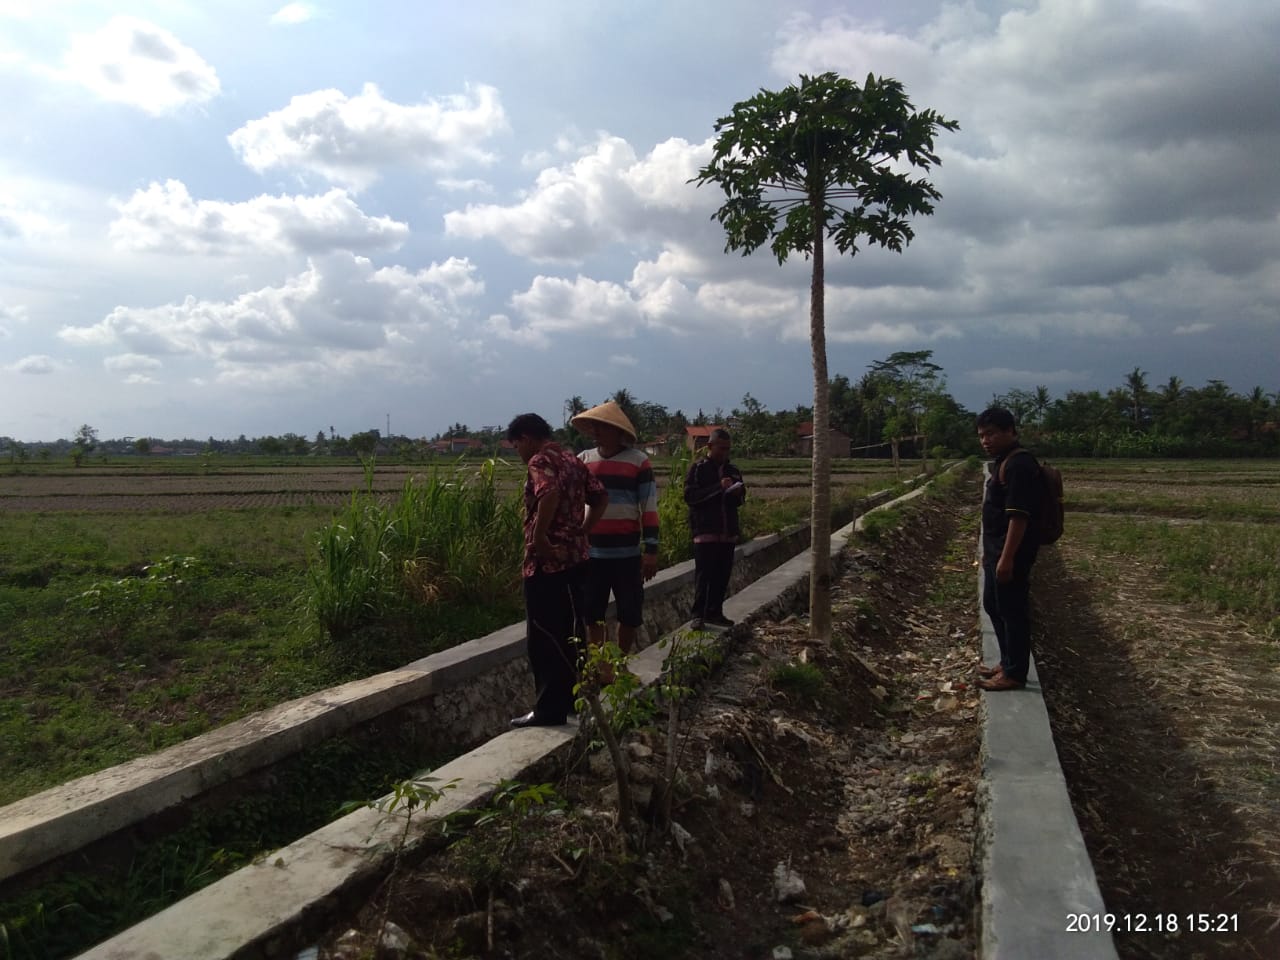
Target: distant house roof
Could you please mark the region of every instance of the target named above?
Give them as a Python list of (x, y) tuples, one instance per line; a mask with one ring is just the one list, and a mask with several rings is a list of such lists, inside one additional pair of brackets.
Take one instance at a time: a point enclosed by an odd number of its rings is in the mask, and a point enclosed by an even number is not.
[[(797, 435), (802, 438), (808, 438), (813, 436), (814, 432), (814, 426), (812, 421), (797, 424), (796, 431)], [(843, 437), (849, 437), (837, 426), (833, 425), (829, 425), (829, 431), (840, 434)]]
[(715, 425), (707, 425), (705, 426), (686, 426), (685, 431), (687, 436), (692, 437), (709, 437), (712, 431), (721, 428)]

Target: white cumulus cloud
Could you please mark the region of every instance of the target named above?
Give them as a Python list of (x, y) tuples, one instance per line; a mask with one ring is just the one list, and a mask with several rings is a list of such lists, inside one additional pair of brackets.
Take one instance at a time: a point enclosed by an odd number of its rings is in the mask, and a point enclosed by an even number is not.
[(693, 211), (698, 211), (698, 221), (707, 218), (717, 199), (710, 190), (699, 191), (688, 182), (710, 155), (710, 141), (695, 145), (678, 138), (666, 140), (641, 159), (627, 141), (615, 136), (602, 136), (591, 150), (570, 163), (542, 170), (529, 194), (516, 204), (473, 204), (445, 215), (446, 233), (467, 238), (494, 238), (510, 251), (540, 262), (578, 262), (607, 245), (678, 233)]
[(270, 18), (271, 24), (295, 25), (309, 21), (316, 15), (316, 11), (308, 4), (300, 2), (291, 2), (278, 10)]
[(545, 346), (551, 333), (584, 332), (624, 338), (634, 336), (642, 327), (644, 322), (639, 306), (624, 286), (616, 283), (579, 276), (572, 281), (557, 277), (537, 276), (526, 291), (514, 295), (510, 303), (524, 322), (521, 326), (512, 326), (504, 319), (492, 329), (496, 334), (520, 341)]
[(195, 358), (211, 363), (217, 381), (264, 385), (301, 382), (323, 375), (355, 375), (375, 368), (392, 377), (418, 378), (431, 364), (446, 365), (455, 354), (477, 351), (480, 345), (467, 333), (464, 300), (483, 289), (470, 262), (451, 259), (414, 272), (398, 268), (375, 269), (367, 258), (341, 253), (310, 259), (307, 269), (278, 285), (249, 291), (229, 300), (206, 300), (193, 297), (156, 307), (118, 306), (95, 325), (63, 327), (57, 335), (65, 342), (76, 346), (124, 348), (108, 369), (144, 375), (169, 357)]
[(154, 115), (168, 113), (187, 105), (207, 102), (220, 94), (221, 87), (216, 71), (194, 50), (184, 44), (168, 31), (147, 21), (118, 15), (97, 32), (74, 37), (63, 59), (67, 74), (103, 99), (136, 107)]
[(320, 196), (259, 196), (243, 202), (192, 199), (184, 183), (170, 180), (136, 191), (129, 200), (115, 203), (119, 216), (110, 226), (109, 233), (116, 246), (130, 250), (229, 255), (258, 251), (322, 253), (338, 249), (358, 251), (397, 249), (410, 234), (407, 225), (387, 217), (370, 217), (364, 213), (345, 190), (335, 188)]
[(109, 372), (134, 374), (146, 371), (159, 369), (162, 365), (161, 361), (157, 358), (140, 354), (118, 354), (104, 358), (103, 365)]
[(369, 82), (359, 94), (350, 97), (335, 88), (294, 96), (287, 106), (246, 124), (227, 138), (244, 163), (259, 173), (275, 167), (313, 173), (356, 189), (367, 187), (387, 168), (402, 167), (447, 171), (469, 164), (489, 164), (496, 158), (482, 144), (509, 126), (496, 88), (484, 85), (470, 86), (464, 94), (442, 97), (415, 104), (401, 104), (385, 99), (377, 86)]

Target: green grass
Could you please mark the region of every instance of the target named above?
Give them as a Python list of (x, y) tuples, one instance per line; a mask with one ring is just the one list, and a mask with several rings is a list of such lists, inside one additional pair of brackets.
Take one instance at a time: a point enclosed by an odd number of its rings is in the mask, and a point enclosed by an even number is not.
[(1135, 495), (1126, 491), (1112, 491), (1082, 490), (1078, 487), (1068, 495), (1068, 509), (1073, 512), (1136, 513), (1162, 517), (1222, 520), (1280, 522), (1280, 492), (1260, 490), (1253, 496), (1224, 499), (1218, 490), (1169, 493), (1153, 492)]
[(1274, 637), (1280, 636), (1280, 525), (1211, 522), (1179, 524), (1129, 518), (1096, 517), (1072, 525), (1069, 535), (1086, 543), (1090, 549), (1119, 556), (1156, 570), (1165, 582), (1170, 599), (1197, 605), (1212, 611), (1232, 613)]
[(822, 670), (813, 663), (789, 663), (776, 665), (770, 672), (770, 679), (775, 688), (807, 698), (816, 700), (823, 691), (826, 681)]
[(308, 572), (307, 612), (332, 640), (346, 644), (373, 640), (375, 644), (385, 643), (388, 625), (402, 637), (422, 634), (445, 611), (505, 603), (516, 594), (522, 551), (522, 505), (517, 495), (499, 491), (494, 462), (488, 462), (469, 475), (436, 471), (406, 481), (398, 498), (387, 504), (370, 491), (354, 494), (348, 506), (319, 531)]
[(0, 735), (7, 747), (0, 754), (0, 804), (168, 745), (239, 716), (336, 682), (336, 671), (302, 639), (291, 617), (302, 581), (296, 566), (272, 569), (234, 562), (207, 565), (206, 571), (181, 589), (120, 603), (112, 616), (78, 600), (98, 585), (141, 584), (146, 580), (100, 569), (57, 569), (43, 588), (0, 583), (0, 618), (5, 624), (5, 643), (0, 646)]
[(886, 534), (897, 529), (902, 526), (904, 519), (904, 506), (881, 508), (869, 513), (863, 519), (863, 525), (859, 535), (868, 541), (874, 543), (880, 542)]
[[(355, 500), (344, 511), (317, 505), (195, 512), (5, 512), (0, 528), (0, 625), (0, 805), (195, 736), (257, 710), (404, 663), (520, 619), (521, 611), (514, 561), (519, 549), (518, 515), (503, 507), (503, 497), (516, 491), (524, 466), (500, 462), (492, 465), (492, 484), (471, 500), (455, 497), (455, 482), (438, 475), (409, 503)], [(235, 462), (214, 457), (208, 467), (191, 458), (70, 465), (27, 463), (22, 473), (86, 476), (130, 471), (140, 479), (149, 474), (214, 473), (235, 490), (235, 475), (274, 469), (272, 461), (250, 458)], [(339, 579), (332, 595), (358, 612), (370, 605), (381, 617), (352, 617), (341, 644), (324, 637), (314, 602), (319, 559), (359, 575), (385, 553), (387, 574), (370, 599)], [(742, 516), (745, 535), (760, 536), (808, 519), (809, 495), (803, 484), (788, 498), (749, 497)], [(833, 500), (836, 522), (846, 522), (854, 499), (887, 486), (893, 468), (874, 461), (837, 461), (834, 472), (844, 480)], [(808, 475), (807, 460), (745, 461), (748, 483), (759, 489), (780, 474)], [(320, 553), (316, 539), (342, 540), (335, 521), (358, 543), (353, 556)], [(345, 464), (324, 458), (291, 463), (291, 467), (329, 469)], [(468, 460), (459, 475), (464, 480), (486, 464)], [(664, 532), (664, 539), (687, 546), (687, 534)], [(176, 574), (167, 558), (192, 558)], [(669, 462), (657, 473), (670, 476)]]
[[(1217, 612), (1231, 613), (1272, 636), (1280, 637), (1280, 501), (1280, 462), (1273, 460), (1055, 460), (1064, 473), (1068, 511), (1064, 538), (1081, 541), (1092, 553), (1111, 555), (1156, 571), (1165, 583), (1167, 598)], [(1096, 567), (1084, 556), (1079, 560), (1085, 570)], [(1166, 522), (1170, 518), (1192, 522)]]
[(961, 517), (955, 536), (950, 541), (939, 573), (931, 585), (927, 602), (934, 606), (945, 606), (960, 600), (972, 598), (976, 589), (976, 574), (974, 563), (976, 556), (980, 513), (976, 511)]
[[(340, 646), (324, 641), (306, 612), (307, 572), (317, 532), (332, 519), (333, 509), (280, 508), (183, 514), (8, 514), (0, 528), (0, 621), (5, 627), (0, 649), (0, 743), (0, 805), (189, 738), (257, 710), (403, 663), (519, 619), (519, 599), (511, 582), (503, 598), (471, 595), (456, 603), (424, 604), (396, 628), (367, 629), (356, 644)], [(166, 568), (166, 557), (189, 557), (192, 563)]]

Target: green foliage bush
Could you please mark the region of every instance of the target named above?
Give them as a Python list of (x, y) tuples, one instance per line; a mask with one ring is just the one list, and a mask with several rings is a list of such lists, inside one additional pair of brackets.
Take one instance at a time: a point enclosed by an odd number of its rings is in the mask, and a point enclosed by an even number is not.
[(424, 480), (408, 480), (396, 501), (384, 505), (370, 490), (355, 493), (345, 510), (317, 533), (309, 569), (306, 602), (309, 619), (334, 641), (347, 642), (367, 628), (421, 625), (422, 615), (450, 605), (515, 604), (522, 544), (522, 506), (517, 493), (500, 494), (495, 481), (495, 463), (490, 459), (470, 476), (446, 475), (434, 468)]

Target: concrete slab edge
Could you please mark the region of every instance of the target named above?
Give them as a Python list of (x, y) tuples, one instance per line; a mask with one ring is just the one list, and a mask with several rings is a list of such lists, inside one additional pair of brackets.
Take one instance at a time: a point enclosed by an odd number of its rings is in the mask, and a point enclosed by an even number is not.
[(412, 856), (424, 841), (431, 823), (464, 809), (483, 806), (500, 781), (525, 779), (533, 769), (567, 755), (577, 734), (576, 724), (561, 728), (542, 728), (503, 735), (419, 778), (437, 789), (445, 788), (444, 796), (424, 812), (408, 814), (369, 807), (350, 814), (215, 883), (80, 955), (85, 960), (204, 960), (277, 953), (273, 940), (322, 921), (343, 891), (383, 875), (397, 855)]
[[(1054, 742), (1035, 664), (1033, 659), (1026, 689), (981, 695), (981, 772), (978, 793), (979, 823), (977, 856), (980, 864), (980, 957), (985, 960), (1116, 960), (1113, 938), (1093, 921), (1107, 912), (1070, 800)], [(983, 570), (978, 564), (978, 605), (984, 661), (999, 662), (999, 648), (990, 619), (982, 608)], [(1091, 920), (1087, 924), (1071, 921), (1082, 915)]]

